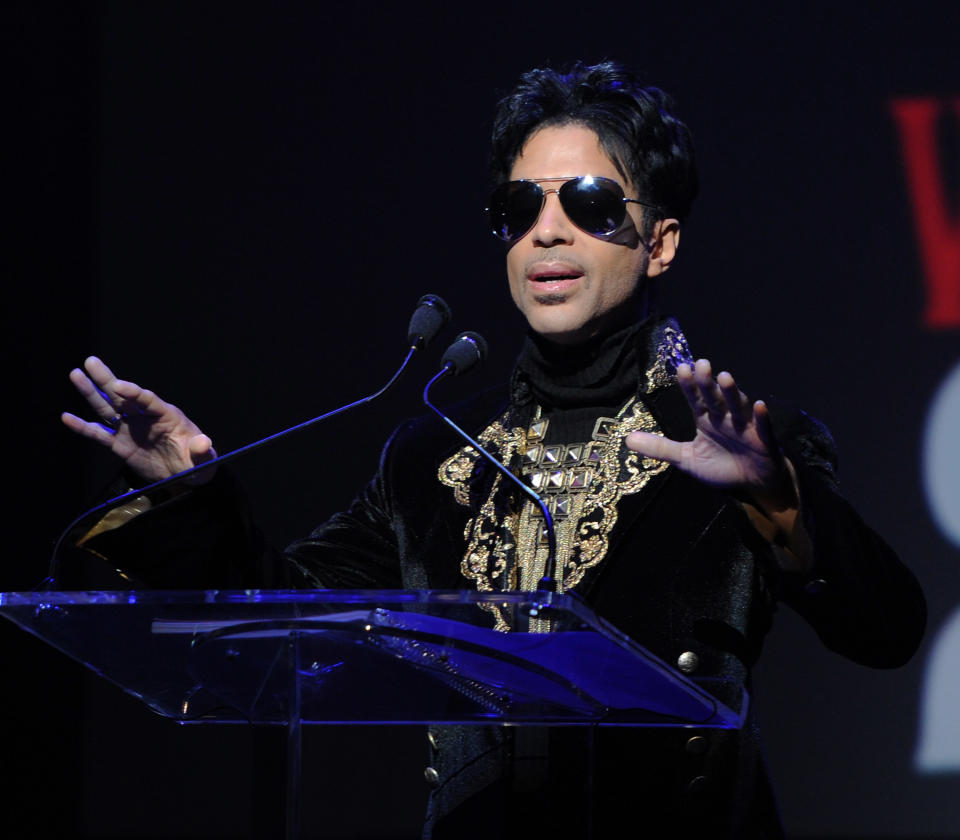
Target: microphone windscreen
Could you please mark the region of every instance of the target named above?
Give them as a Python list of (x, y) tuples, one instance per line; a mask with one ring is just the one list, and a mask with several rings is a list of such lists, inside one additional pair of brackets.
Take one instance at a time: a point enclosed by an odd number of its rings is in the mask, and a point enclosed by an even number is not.
[(444, 300), (435, 294), (428, 294), (421, 297), (411, 318), (408, 329), (408, 342), (409, 346), (421, 349), (428, 345), (448, 322), (451, 316), (450, 309)]
[(469, 331), (461, 333), (447, 349), (442, 358), (442, 365), (448, 368), (453, 375), (459, 375), (466, 372), (485, 359), (487, 354), (487, 345), (484, 339), (476, 332)]

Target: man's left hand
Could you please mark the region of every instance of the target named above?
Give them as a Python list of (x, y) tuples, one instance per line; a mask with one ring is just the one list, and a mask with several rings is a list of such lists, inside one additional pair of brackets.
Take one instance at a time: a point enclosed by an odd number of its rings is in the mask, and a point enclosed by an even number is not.
[(766, 404), (761, 401), (751, 402), (737, 386), (731, 373), (722, 372), (714, 378), (709, 360), (701, 359), (692, 368), (684, 363), (677, 368), (677, 380), (693, 412), (697, 430), (693, 441), (681, 442), (650, 433), (634, 432), (626, 437), (626, 446), (646, 456), (667, 462), (701, 481), (737, 494), (767, 511), (797, 507), (798, 499), (791, 469), (776, 443)]

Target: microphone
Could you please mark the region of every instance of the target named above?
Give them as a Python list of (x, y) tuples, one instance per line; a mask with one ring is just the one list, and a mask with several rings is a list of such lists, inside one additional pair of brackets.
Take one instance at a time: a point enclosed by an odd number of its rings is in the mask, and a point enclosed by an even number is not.
[(451, 316), (450, 309), (443, 299), (434, 294), (426, 294), (420, 298), (409, 323), (407, 340), (410, 348), (423, 349), (430, 343), (449, 321)]
[(477, 365), (485, 361), (488, 350), (486, 341), (477, 332), (467, 331), (460, 334), (444, 353), (441, 362), (445, 371), (457, 376), (467, 372)]
[(442, 298), (434, 294), (427, 294), (420, 298), (410, 320), (407, 337), (409, 347), (403, 362), (386, 384), (373, 394), (320, 415), (294, 426), (226, 453), (201, 464), (110, 499), (83, 513), (67, 526), (56, 542), (51, 559), (47, 577), (37, 588), (46, 584), (48, 589), (55, 586), (59, 572), (59, 553), (66, 536), (86, 518), (106, 510), (124, 501), (147, 494), (189, 480), (202, 471), (211, 469), (220, 464), (239, 457), (277, 440), (310, 427), (324, 420), (358, 406), (368, 403), (381, 396), (397, 382), (417, 350), (424, 348), (437, 336), (451, 317), (450, 309)]
[(538, 493), (510, 470), (443, 412), (429, 401), (429, 391), (436, 382), (449, 375), (457, 376), (467, 372), (485, 359), (487, 354), (487, 342), (478, 334), (470, 331), (461, 333), (447, 349), (442, 358), (442, 368), (427, 384), (423, 393), (423, 403), (503, 475), (512, 482), (538, 506), (544, 518), (548, 541), (548, 555), (543, 576), (538, 583), (538, 591), (557, 592), (559, 587), (556, 578), (556, 536), (552, 517), (546, 504)]

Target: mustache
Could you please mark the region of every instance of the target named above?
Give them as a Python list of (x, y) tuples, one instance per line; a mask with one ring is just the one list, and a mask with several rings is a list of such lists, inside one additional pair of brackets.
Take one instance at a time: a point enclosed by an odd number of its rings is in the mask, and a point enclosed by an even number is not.
[(524, 265), (524, 274), (528, 276), (535, 267), (541, 267), (545, 264), (549, 264), (553, 268), (558, 268), (569, 269), (572, 273), (585, 274), (585, 267), (580, 263), (566, 254), (561, 252), (546, 250), (527, 260)]

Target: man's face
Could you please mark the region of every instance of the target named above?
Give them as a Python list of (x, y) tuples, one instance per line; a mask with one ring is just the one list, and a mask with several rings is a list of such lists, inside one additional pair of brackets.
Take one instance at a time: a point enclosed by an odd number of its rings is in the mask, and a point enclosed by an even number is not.
[[(523, 237), (509, 245), (506, 265), (512, 298), (536, 333), (559, 343), (576, 343), (621, 325), (635, 315), (635, 296), (643, 279), (666, 268), (661, 264), (651, 266), (646, 243), (641, 239), (643, 207), (628, 203), (624, 225), (606, 240), (583, 232), (566, 217), (556, 193), (549, 193), (536, 224)], [(532, 180), (587, 175), (608, 177), (622, 185), (626, 197), (639, 198), (633, 185), (626, 182), (600, 144), (597, 134), (583, 125), (572, 124), (540, 129), (529, 138), (511, 169), (510, 180)], [(540, 185), (546, 190), (560, 187), (560, 181)]]

